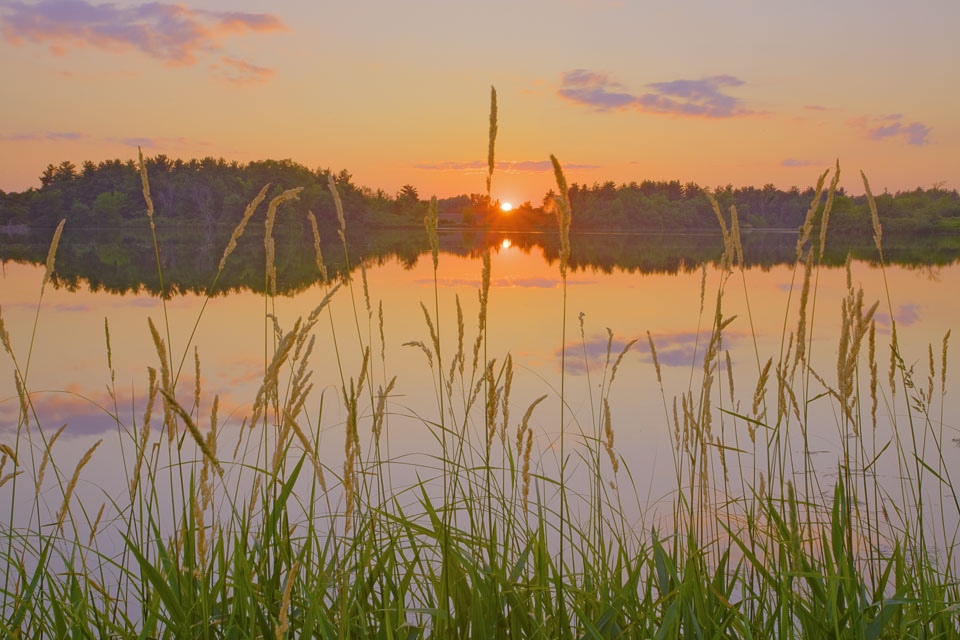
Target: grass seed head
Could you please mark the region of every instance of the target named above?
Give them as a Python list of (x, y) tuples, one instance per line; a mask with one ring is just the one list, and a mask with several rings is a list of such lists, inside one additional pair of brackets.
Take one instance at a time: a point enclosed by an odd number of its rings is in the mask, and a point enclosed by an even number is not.
[(491, 85), (491, 95), (489, 125), (488, 148), (488, 173), (486, 179), (486, 190), (489, 202), (491, 194), (492, 178), (495, 166), (495, 145), (498, 129), (498, 119), (497, 98), (496, 89)]
[(517, 450), (519, 456), (520, 454), (524, 436), (529, 431), (529, 422), (536, 407), (548, 397), (546, 395), (542, 395), (533, 401), (527, 408), (517, 429)]
[(63, 229), (66, 219), (64, 218), (59, 223), (55, 231), (49, 247), (45, 265), (45, 270), (43, 278), (41, 290), (47, 283), (50, 279), (54, 271), (54, 265), (57, 251)]
[(822, 216), (820, 228), (820, 239), (819, 254), (820, 262), (822, 262), (824, 254), (829, 218), (833, 204), (837, 186), (839, 182), (840, 174), (840, 169), (839, 160), (837, 160), (834, 175), (831, 181), (826, 202)]
[(44, 479), (46, 466), (47, 466), (52, 449), (53, 446), (67, 425), (63, 424), (46, 444), (37, 476), (36, 481), (36, 493), (39, 493)]
[(882, 229), (879, 218), (878, 211), (874, 197), (871, 190), (865, 173), (861, 171), (862, 178), (871, 214), (871, 218), (874, 235), (874, 241), (882, 260)]
[(332, 173), (328, 173), (328, 187), (333, 198), (339, 224), (339, 228), (338, 233), (343, 243), (346, 243), (345, 234), (346, 230), (344, 210), (335, 179)]
[(818, 178), (815, 194), (812, 200), (803, 224), (800, 229), (796, 250), (797, 259), (799, 262), (805, 246), (810, 237), (813, 225), (813, 221), (820, 204), (825, 179), (829, 172), (829, 168)]
[(431, 249), (434, 271), (436, 272), (438, 268), (439, 242), (437, 227), (438, 223), (438, 206), (436, 196), (433, 196), (424, 219), (424, 223)]
[(416, 347), (421, 349), (427, 358), (429, 367), (432, 368), (433, 364), (433, 357), (432, 353), (422, 341), (409, 341), (402, 344), (402, 346)]
[(264, 199), (271, 184), (267, 183), (247, 206), (240, 221), (234, 230), (222, 255), (218, 268), (218, 274), (222, 272), (228, 258), (235, 249), (238, 241), (242, 235), (247, 224), (258, 206)]
[(648, 329), (647, 334), (650, 351), (657, 377), (658, 382), (662, 387), (662, 380), (660, 364), (658, 359), (654, 341), (653, 342), (652, 335)]
[(552, 155), (550, 157), (553, 166), (559, 195), (555, 199), (561, 245), (560, 256), (560, 270), (562, 278), (566, 280), (567, 270), (571, 250), (569, 236), (572, 217), (571, 205), (569, 199), (567, 182), (560, 163), (556, 156)]
[(0, 307), (0, 343), (9, 355), (13, 356), (12, 348), (9, 334), (6, 330), (2, 314), (2, 307)]
[(81, 458), (77, 465), (64, 493), (64, 498), (60, 509), (57, 514), (57, 529), (62, 531), (64, 522), (69, 509), (69, 504), (79, 478), (80, 473), (84, 467), (90, 460), (95, 451), (103, 441), (102, 439), (96, 442)]
[(147, 207), (147, 214), (152, 233), (155, 232), (154, 217), (154, 205), (150, 193), (149, 181), (144, 159), (141, 148), (138, 145), (139, 169), (143, 196)]
[(275, 261), (275, 242), (273, 236), (273, 230), (275, 223), (276, 215), (279, 205), (286, 201), (298, 199), (300, 193), (304, 187), (298, 187), (286, 190), (279, 195), (275, 197), (270, 201), (266, 215), (264, 241), (266, 257), (266, 265), (268, 284), (268, 290), (270, 295), (276, 295), (276, 290), (277, 273)]
[(326, 266), (323, 259), (319, 233), (315, 216), (312, 211), (308, 211), (308, 218), (312, 229), (314, 244), (313, 242), (316, 263), (321, 277), (321, 282), (326, 283), (328, 280), (328, 274)]
[(622, 349), (617, 357), (611, 370), (611, 375), (609, 383), (611, 386), (615, 378), (620, 365), (627, 353), (638, 340), (636, 338), (627, 342)]
[(721, 261), (721, 269), (726, 270), (731, 266), (736, 256), (736, 250), (731, 236), (720, 208), (719, 204), (713, 194), (706, 190), (703, 191), (709, 201), (721, 228), (724, 246), (724, 252)]
[(608, 400), (605, 396), (603, 400), (604, 408), (604, 430), (605, 438), (604, 445), (611, 463), (614, 474), (618, 474), (619, 462), (614, 449), (614, 433), (612, 425), (611, 413)]
[(509, 422), (509, 399), (511, 391), (514, 373), (513, 368), (512, 355), (508, 352), (505, 363), (504, 383), (501, 403), (502, 413), (502, 419), (500, 432), (501, 444), (506, 447), (506, 432)]
[(743, 250), (736, 206), (731, 205), (730, 209), (731, 217), (731, 238), (738, 265), (743, 266)]
[(871, 320), (868, 341), (868, 356), (870, 375), (871, 416), (873, 430), (875, 431), (877, 426), (877, 420), (876, 416), (878, 405), (878, 397), (877, 393), (878, 385), (878, 369), (876, 359), (876, 346), (875, 333), (876, 325), (875, 320)]
[(941, 388), (942, 394), (946, 393), (947, 366), (948, 358), (948, 344), (951, 333), (949, 329), (944, 336), (942, 343), (941, 364)]
[(799, 310), (798, 324), (796, 334), (796, 350), (795, 354), (794, 367), (805, 358), (806, 350), (806, 340), (807, 308), (809, 297), (811, 283), (812, 263), (812, 251), (807, 253), (807, 258), (805, 264), (804, 279), (801, 291)]
[(289, 629), (289, 612), (291, 604), (292, 589), (299, 569), (299, 562), (294, 562), (288, 574), (285, 584), (282, 597), (280, 613), (278, 619), (278, 626), (276, 629), (276, 640), (282, 640)]
[(165, 390), (160, 390), (163, 396), (183, 421), (193, 439), (203, 455), (207, 458), (221, 477), (225, 474), (214, 453), (210, 450), (205, 439), (196, 424), (184, 408), (176, 401), (174, 397)]
[(523, 486), (522, 493), (524, 508), (525, 513), (528, 508), (528, 503), (530, 480), (530, 459), (532, 444), (532, 431), (526, 430), (526, 441), (523, 454), (522, 473)]
[(88, 546), (92, 546), (101, 520), (105, 509), (106, 503), (103, 503), (100, 508), (91, 529), (88, 542)]

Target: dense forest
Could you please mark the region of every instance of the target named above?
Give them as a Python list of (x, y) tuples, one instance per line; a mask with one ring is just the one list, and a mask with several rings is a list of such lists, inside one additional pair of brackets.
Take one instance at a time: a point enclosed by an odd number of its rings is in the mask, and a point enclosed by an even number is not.
[[(232, 226), (239, 220), (244, 208), (265, 183), (272, 183), (273, 195), (286, 188), (304, 187), (299, 200), (285, 207), (285, 214), (301, 222), (308, 210), (314, 212), (322, 229), (336, 226), (335, 208), (327, 185), (330, 169), (311, 169), (289, 160), (268, 160), (241, 164), (213, 158), (185, 161), (160, 155), (147, 160), (158, 225)], [(75, 228), (123, 227), (142, 223), (144, 208), (138, 172), (134, 161), (111, 160), (98, 163), (86, 162), (79, 168), (67, 161), (48, 167), (40, 177), (41, 186), (18, 193), (0, 193), (0, 230), (52, 227), (63, 217)], [(573, 183), (568, 193), (574, 211), (573, 230), (626, 230), (656, 232), (717, 230), (717, 221), (700, 185), (650, 180), (619, 185), (611, 181), (590, 186)], [(887, 232), (960, 232), (960, 195), (955, 191), (936, 187), (876, 196), (881, 220)], [(351, 174), (344, 170), (333, 174), (355, 233), (359, 229), (421, 226), (427, 205), (413, 185), (405, 185), (396, 195), (353, 184)], [(813, 188), (782, 190), (768, 184), (761, 188), (727, 186), (714, 191), (721, 206), (737, 205), (742, 229), (797, 229), (814, 195)], [(527, 202), (506, 214), (481, 194), (463, 195), (440, 200), (441, 225), (510, 230), (539, 230), (552, 228), (554, 221), (542, 205), (551, 203), (553, 192), (546, 193), (540, 206)], [(865, 196), (850, 196), (841, 188), (837, 193), (829, 225), (832, 232), (871, 233)]]

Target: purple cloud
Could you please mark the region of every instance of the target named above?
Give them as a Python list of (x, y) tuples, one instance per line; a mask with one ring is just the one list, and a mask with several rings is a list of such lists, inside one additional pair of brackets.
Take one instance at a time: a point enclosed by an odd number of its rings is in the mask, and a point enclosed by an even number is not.
[(905, 140), (909, 145), (922, 146), (930, 143), (928, 137), (932, 130), (928, 125), (915, 121), (905, 125), (902, 114), (895, 113), (879, 117), (861, 116), (852, 119), (847, 123), (852, 127), (866, 130), (866, 138), (877, 141), (899, 138)]
[(928, 136), (931, 131), (931, 128), (919, 122), (913, 122), (907, 125), (904, 125), (898, 121), (888, 125), (883, 125), (870, 129), (867, 133), (868, 138), (875, 140), (881, 140), (885, 138), (901, 136), (906, 139), (907, 143), (912, 145), (921, 146), (929, 143)]
[(75, 141), (90, 140), (99, 142), (118, 143), (131, 147), (140, 147), (144, 149), (161, 149), (171, 147), (206, 147), (211, 145), (209, 141), (193, 140), (182, 137), (130, 137), (126, 138), (110, 137), (95, 137), (85, 133), (77, 132), (53, 132), (27, 133), (0, 134), (0, 141), (19, 142), (66, 141)]
[(11, 141), (39, 141), (43, 140), (60, 141), (75, 141), (87, 138), (86, 134), (75, 132), (45, 132), (43, 133), (24, 133), (6, 134), (0, 135), (0, 140)]
[[(496, 169), (508, 173), (539, 172), (553, 171), (552, 161), (546, 160), (537, 161), (528, 160), (524, 161), (496, 161)], [(477, 160), (467, 162), (447, 161), (432, 163), (414, 163), (414, 168), (429, 170), (451, 170), (455, 171), (468, 170), (486, 170), (488, 166), (486, 161)], [(600, 165), (567, 163), (563, 168), (572, 170), (577, 169), (597, 169)]]
[(277, 16), (271, 14), (191, 9), (183, 5), (152, 2), (124, 7), (113, 3), (94, 4), (85, 0), (42, 0), (36, 3), (10, 2), (0, 7), (0, 35), (11, 44), (20, 45), (26, 42), (45, 44), (54, 55), (65, 55), (68, 49), (88, 46), (115, 53), (135, 50), (174, 66), (195, 64), (198, 53), (207, 53), (222, 50), (221, 40), (226, 36), (260, 32), (280, 31), (288, 29)]
[(160, 145), (158, 141), (152, 138), (140, 137), (134, 137), (132, 138), (127, 138), (122, 140), (122, 143), (127, 146), (154, 149), (159, 148)]
[(724, 93), (725, 88), (743, 86), (744, 81), (729, 75), (710, 76), (697, 80), (684, 79), (654, 83), (646, 85), (654, 91), (638, 95), (627, 92), (621, 84), (611, 79), (608, 75), (583, 69), (577, 69), (563, 74), (558, 94), (566, 100), (593, 107), (601, 111), (632, 108), (642, 112), (686, 117), (727, 118), (754, 115), (759, 113), (744, 106), (740, 99)]
[(607, 75), (588, 71), (583, 69), (578, 69), (564, 73), (561, 82), (561, 88), (557, 91), (561, 97), (578, 103), (590, 105), (602, 110), (613, 108), (621, 108), (633, 104), (637, 98), (631, 94), (613, 90), (621, 89), (622, 85), (609, 79)]
[[(224, 66), (223, 79), (232, 84), (241, 85), (257, 84), (267, 82), (274, 74), (274, 70), (259, 66), (253, 64), (244, 60), (227, 56), (222, 56), (221, 61)], [(219, 65), (213, 64), (212, 68), (217, 69)]]
[(784, 167), (793, 168), (815, 166), (822, 164), (816, 161), (805, 160), (790, 158), (786, 158), (780, 162), (780, 166)]
[(120, 139), (116, 138), (103, 138), (108, 142), (119, 142), (126, 146), (157, 150), (169, 147), (180, 147), (209, 146), (211, 143), (204, 141), (196, 141), (181, 137), (170, 138), (134, 137)]

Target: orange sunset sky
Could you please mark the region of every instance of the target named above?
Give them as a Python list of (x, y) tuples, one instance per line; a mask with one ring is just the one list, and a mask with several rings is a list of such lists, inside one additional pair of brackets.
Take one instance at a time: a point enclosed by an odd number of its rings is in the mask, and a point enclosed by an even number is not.
[(0, 189), (11, 191), (39, 185), (38, 177), (47, 163), (134, 157), (139, 144), (146, 154), (186, 158), (212, 156), (241, 161), (287, 157), (312, 167), (347, 168), (357, 183), (395, 193), (405, 182), (438, 197), (483, 190), (490, 84), (499, 90), (500, 122), (493, 196), (504, 200), (538, 202), (552, 180), (548, 158), (554, 152), (564, 164), (571, 182), (676, 179), (704, 184), (807, 186), (839, 156), (847, 189), (861, 193), (857, 170), (866, 170), (877, 192), (941, 184), (957, 189), (960, 151), (959, 4), (956, 0), (823, 2), (629, 2), (568, 0), (352, 2), (101, 2), (97, 0), (41, 0), (0, 2), (0, 63), (3, 73), (0, 130)]

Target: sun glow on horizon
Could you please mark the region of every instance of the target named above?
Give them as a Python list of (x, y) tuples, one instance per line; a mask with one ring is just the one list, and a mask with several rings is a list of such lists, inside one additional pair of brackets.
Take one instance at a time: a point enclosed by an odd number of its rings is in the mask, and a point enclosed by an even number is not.
[(513, 210), (514, 206), (509, 202), (503, 202), (500, 206), (501, 210), (504, 212), (509, 212)]

